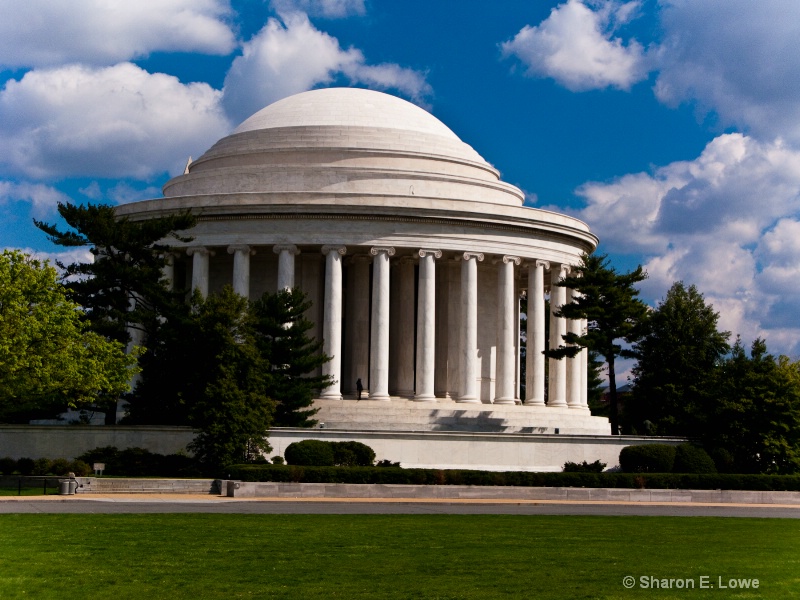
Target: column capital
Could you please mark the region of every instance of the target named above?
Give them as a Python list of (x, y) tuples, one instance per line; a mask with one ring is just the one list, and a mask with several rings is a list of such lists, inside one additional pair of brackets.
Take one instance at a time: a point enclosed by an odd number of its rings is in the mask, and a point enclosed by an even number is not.
[(215, 255), (215, 252), (204, 246), (192, 246), (186, 248), (187, 255), (192, 256), (196, 254), (198, 255), (213, 256)]
[(461, 259), (467, 261), (474, 257), (479, 262), (484, 260), (484, 253), (467, 252), (463, 252)]
[(275, 254), (279, 254), (283, 251), (286, 251), (294, 255), (298, 255), (302, 252), (293, 244), (279, 244), (272, 247)]
[(558, 267), (558, 271), (560, 278), (562, 278), (569, 274), (571, 270), (571, 265), (565, 263), (561, 263)]
[(372, 256), (376, 256), (381, 253), (385, 252), (390, 257), (395, 255), (395, 247), (373, 247), (369, 249)]
[(343, 256), (346, 254), (347, 250), (346, 246), (328, 245), (323, 245), (321, 249), (321, 254), (327, 255), (332, 252), (336, 252)]
[(419, 249), (417, 253), (420, 258), (424, 258), (428, 255), (433, 255), (437, 259), (442, 258), (442, 251), (437, 249)]
[(523, 260), (519, 256), (505, 255), (501, 256), (503, 257), (499, 257), (493, 260), (493, 264), (497, 264), (502, 262), (504, 264), (508, 264), (513, 262), (515, 265), (519, 266)]
[(237, 252), (242, 252), (247, 254), (252, 255), (257, 252), (248, 245), (243, 244), (241, 245), (232, 245), (228, 246), (227, 251), (229, 254), (233, 254)]

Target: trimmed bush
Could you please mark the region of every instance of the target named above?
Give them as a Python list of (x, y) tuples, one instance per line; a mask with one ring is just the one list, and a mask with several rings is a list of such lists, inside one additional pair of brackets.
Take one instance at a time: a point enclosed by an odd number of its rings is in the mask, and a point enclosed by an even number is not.
[(76, 477), (85, 477), (91, 475), (93, 472), (91, 466), (84, 462), (79, 460), (76, 460), (69, 463), (69, 467), (68, 472), (74, 473)]
[(563, 487), (645, 489), (681, 489), (779, 491), (800, 491), (800, 476), (790, 475), (740, 475), (718, 474), (634, 473), (494, 472), (467, 470), (407, 469), (393, 467), (334, 467), (255, 465), (232, 465), (228, 470), (231, 479), (252, 482), (340, 483), (371, 484), (475, 485), (486, 486)]
[(690, 443), (686, 443), (680, 445), (675, 448), (675, 456), (673, 468), (673, 473), (718, 473), (714, 463), (709, 455), (703, 448)]
[(668, 473), (672, 472), (675, 458), (675, 447), (664, 444), (643, 444), (645, 445), (628, 446), (622, 449), (619, 457), (620, 465), (623, 471), (627, 473)]
[(51, 471), (52, 460), (45, 458), (39, 458), (34, 461), (34, 464), (31, 475), (40, 476), (48, 475)]
[(375, 453), (372, 448), (362, 443), (354, 441), (346, 441), (344, 442), (332, 442), (334, 458), (334, 465), (339, 466), (373, 466), (375, 458)]
[(17, 466), (17, 461), (9, 457), (0, 458), (0, 472), (4, 475), (9, 475), (13, 474), (16, 470)]
[(24, 457), (17, 460), (17, 470), (19, 474), (24, 476), (28, 476), (32, 474), (35, 466), (35, 461), (30, 458)]
[(584, 460), (582, 463), (566, 462), (563, 467), (563, 472), (601, 473), (607, 465), (599, 460), (597, 460), (592, 463), (588, 463)]
[(285, 458), (288, 465), (297, 466), (333, 466), (335, 461), (333, 447), (331, 443), (318, 440), (305, 440), (291, 443), (286, 449), (284, 453)]

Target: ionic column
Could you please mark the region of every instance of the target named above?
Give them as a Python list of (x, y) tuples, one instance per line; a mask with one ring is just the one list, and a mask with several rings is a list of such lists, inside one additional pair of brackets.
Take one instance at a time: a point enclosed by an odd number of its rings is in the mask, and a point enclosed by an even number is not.
[(347, 346), (345, 350), (348, 357), (348, 370), (345, 382), (345, 392), (356, 393), (356, 381), (360, 378), (365, 389), (369, 389), (369, 339), (370, 321), (369, 306), (370, 302), (369, 275), (369, 267), (370, 257), (362, 255), (357, 255), (350, 258), (348, 280), (348, 302), (346, 308)]
[(463, 323), (461, 342), (461, 373), (462, 377), (461, 388), (461, 393), (457, 401), (461, 403), (481, 403), (476, 393), (477, 333), (477, 262), (482, 261), (485, 256), (481, 253), (464, 252), (462, 257), (461, 280), (461, 312)]
[(369, 400), (390, 401), (388, 390), (389, 336), (390, 302), (390, 269), (389, 258), (396, 253), (393, 247), (372, 247), (369, 252), (374, 256), (373, 263), (373, 276), (370, 351), (370, 391)]
[(294, 281), (295, 277), (295, 255), (301, 254), (296, 245), (274, 245), (273, 252), (279, 255), (278, 274), (277, 290), (292, 289), (295, 285)]
[(332, 358), (322, 365), (322, 375), (330, 376), (334, 383), (322, 392), (321, 398), (337, 400), (342, 399), (341, 390), (342, 316), (342, 267), (341, 258), (346, 252), (346, 246), (322, 246), (322, 252), (326, 257), (323, 324), (323, 353)]
[(545, 324), (544, 270), (550, 268), (549, 261), (537, 260), (528, 264), (528, 299), (526, 331), (527, 340), (526, 363), (526, 396), (525, 405), (545, 406), (545, 357), (543, 353), (546, 349)]
[(514, 355), (515, 346), (514, 337), (516, 333), (515, 315), (514, 272), (514, 265), (519, 265), (521, 261), (520, 257), (505, 255), (498, 262), (498, 308), (497, 347), (495, 390), (496, 390), (495, 404), (515, 404), (515, 393), (514, 386), (516, 361)]
[[(566, 332), (566, 319), (556, 317), (556, 312), (566, 303), (566, 288), (557, 286), (558, 282), (565, 277), (569, 269), (568, 265), (563, 264), (551, 269), (550, 318), (550, 348), (555, 349), (564, 343), (563, 336)], [(551, 358), (549, 362), (549, 395), (547, 405), (551, 407), (566, 406), (566, 385), (567, 375), (565, 359), (559, 360)]]
[(232, 283), (234, 292), (243, 297), (249, 299), (250, 291), (250, 255), (256, 253), (247, 245), (232, 245), (227, 248), (228, 253), (233, 254), (234, 261), (233, 268), (233, 279)]
[[(570, 408), (581, 408), (581, 380), (580, 373), (581, 362), (580, 353), (572, 358), (566, 358), (567, 382), (567, 403)], [(567, 322), (567, 332), (580, 336), (581, 330), (581, 319), (569, 319)], [(566, 289), (566, 302), (570, 303), (578, 297), (579, 293), (571, 289)]]
[(214, 253), (207, 248), (200, 246), (187, 248), (187, 254), (192, 257), (193, 261), (192, 280), (192, 290), (197, 289), (203, 298), (207, 298), (209, 287), (209, 256)]
[(391, 319), (396, 321), (396, 327), (393, 331), (397, 334), (397, 339), (391, 342), (395, 349), (392, 360), (397, 362), (394, 366), (397, 370), (396, 391), (398, 396), (409, 397), (414, 396), (414, 262), (412, 257), (402, 257), (397, 265), (396, 272), (398, 279), (397, 285), (392, 289), (399, 294), (397, 298), (392, 298), (392, 303), (396, 306), (397, 313)]
[(416, 387), (415, 401), (436, 401), (434, 390), (435, 370), (436, 287), (435, 258), (441, 258), (442, 252), (438, 250), (420, 249), (418, 252), (419, 258), (417, 329)]
[[(588, 405), (588, 349), (584, 347), (579, 354), (580, 360), (581, 393), (581, 407), (585, 410), (589, 410)], [(586, 335), (588, 326), (588, 321), (585, 319), (581, 319), (580, 323), (581, 335)]]

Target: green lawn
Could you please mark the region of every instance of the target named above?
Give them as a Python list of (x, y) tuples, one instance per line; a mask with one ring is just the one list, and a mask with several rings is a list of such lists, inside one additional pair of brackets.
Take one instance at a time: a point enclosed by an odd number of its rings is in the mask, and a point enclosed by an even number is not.
[[(0, 598), (190, 598), (197, 600), (220, 598), (441, 598), (800, 598), (800, 520), (727, 518), (498, 516), (258, 515), (0, 515)], [(652, 590), (639, 588), (641, 577), (692, 579), (698, 587), (702, 575), (715, 589)], [(759, 579), (759, 590), (717, 589), (718, 578)], [(636, 577), (636, 588), (626, 591), (622, 580), (627, 574)]]

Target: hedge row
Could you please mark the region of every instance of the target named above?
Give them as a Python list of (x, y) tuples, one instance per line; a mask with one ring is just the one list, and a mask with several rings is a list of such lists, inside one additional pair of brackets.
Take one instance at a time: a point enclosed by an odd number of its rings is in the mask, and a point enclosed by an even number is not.
[(91, 467), (81, 460), (69, 461), (65, 459), (55, 459), (41, 458), (37, 459), (23, 458), (16, 460), (8, 457), (0, 458), (0, 475), (9, 476), (16, 475), (28, 476), (32, 475), (37, 476), (45, 476), (49, 475), (60, 476), (65, 476), (71, 472), (78, 476), (85, 476), (91, 474)]
[(772, 491), (800, 491), (800, 476), (770, 475), (733, 475), (729, 474), (585, 473), (554, 472), (550, 473), (522, 472), (494, 472), (466, 470), (405, 469), (389, 467), (312, 467), (271, 465), (235, 465), (227, 469), (230, 479), (252, 482), (289, 482), (314, 483), (450, 485), (615, 488), (640, 489), (710, 489)]

